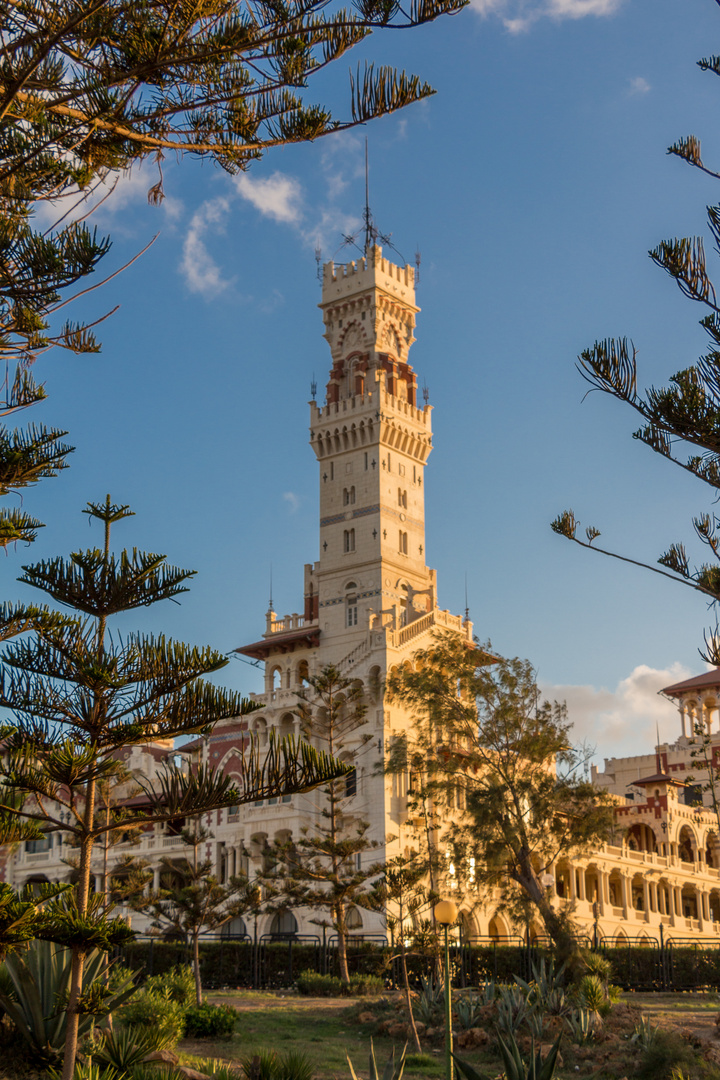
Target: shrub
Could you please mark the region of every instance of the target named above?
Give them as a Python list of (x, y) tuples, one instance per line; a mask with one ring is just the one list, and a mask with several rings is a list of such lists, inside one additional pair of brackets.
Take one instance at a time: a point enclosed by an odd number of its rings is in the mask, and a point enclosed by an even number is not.
[(180, 1004), (184, 1006), (188, 1006), (194, 1003), (196, 995), (195, 979), (191, 965), (179, 965), (167, 972), (149, 977), (145, 982), (144, 990), (153, 993)]
[(384, 980), (378, 976), (370, 974), (364, 974), (351, 977), (349, 987), (349, 994), (356, 996), (377, 996), (383, 993), (385, 986)]
[[(67, 1026), (67, 1015), (63, 1004), (69, 992), (72, 955), (69, 949), (47, 941), (34, 941), (24, 952), (11, 954), (0, 969), (0, 1006), (5, 1009), (16, 1030), (37, 1060), (47, 1063), (59, 1061), (64, 1048)], [(136, 992), (132, 978), (125, 978), (107, 991), (101, 981), (106, 963), (106, 956), (97, 950), (87, 954), (83, 976), (83, 1001), (86, 1011), (80, 1016), (79, 1034), (81, 1038), (89, 1034), (97, 1018), (120, 1005)]]
[(311, 970), (306, 970), (297, 977), (297, 989), (300, 994), (308, 996), (342, 996), (346, 991), (345, 986), (340, 978), (330, 975), (323, 975)]
[(285, 1054), (279, 1054), (273, 1051), (263, 1051), (259, 1054), (247, 1056), (241, 1059), (241, 1067), (248, 1080), (253, 1077), (257, 1080), (312, 1080), (313, 1072), (313, 1067), (308, 1057), (300, 1051), (291, 1051)]
[(179, 1003), (155, 993), (142, 991), (117, 1013), (117, 1020), (122, 1025), (140, 1032), (155, 1032), (157, 1037), (163, 1039), (163, 1045), (167, 1048), (173, 1048), (184, 1034), (185, 1008)]
[(686, 1070), (692, 1076), (697, 1075), (698, 1059), (690, 1045), (684, 1041), (678, 1033), (665, 1030), (657, 1030), (649, 1044), (643, 1051), (636, 1075), (641, 1080), (672, 1080), (673, 1074), (682, 1073)]
[(186, 1009), (185, 1014), (184, 1034), (188, 1037), (230, 1039), (234, 1032), (237, 1014), (235, 1009), (227, 1005), (214, 1005), (206, 1003), (199, 1005), (191, 1005)]

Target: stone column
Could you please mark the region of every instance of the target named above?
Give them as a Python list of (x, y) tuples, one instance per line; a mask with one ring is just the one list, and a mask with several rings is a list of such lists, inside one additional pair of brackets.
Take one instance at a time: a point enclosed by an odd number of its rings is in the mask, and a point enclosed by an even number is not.
[(160, 887), (160, 868), (156, 866), (153, 870), (153, 891), (157, 891)]
[(623, 918), (627, 921), (629, 916), (630, 900), (630, 887), (627, 875), (626, 873), (621, 873), (621, 900), (623, 911)]
[(609, 876), (606, 871), (598, 869), (598, 910), (601, 917), (605, 914), (605, 904), (608, 891), (608, 882)]
[(643, 902), (645, 918), (646, 923), (650, 921), (650, 884), (646, 876), (643, 876)]
[(586, 901), (585, 886), (585, 872), (581, 867), (578, 871), (578, 899), (582, 901)]
[(576, 891), (576, 880), (575, 869), (573, 865), (570, 865), (568, 871), (570, 900), (575, 901), (577, 896)]

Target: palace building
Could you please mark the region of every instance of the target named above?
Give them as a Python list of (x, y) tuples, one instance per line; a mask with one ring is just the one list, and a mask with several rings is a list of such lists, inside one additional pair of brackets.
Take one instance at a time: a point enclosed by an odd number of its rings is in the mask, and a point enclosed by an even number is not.
[[(181, 754), (190, 766), (201, 762), (222, 770), (242, 784), (242, 755), (252, 735), (263, 750), (271, 731), (299, 736), (298, 691), (328, 664), (362, 686), (368, 707), (364, 722), (343, 743), (341, 756), (355, 768), (347, 782), (344, 821), (367, 820), (375, 849), (357, 856), (375, 864), (412, 848), (415, 823), (407, 816), (408, 775), (388, 775), (381, 769), (390, 741), (410, 728), (411, 720), (398, 705), (383, 701), (383, 682), (391, 668), (406, 663), (442, 629), (473, 641), (470, 619), (439, 608), (436, 572), (425, 564), (425, 470), (432, 447), (431, 405), (418, 399), (418, 379), (410, 362), (417, 312), (414, 270), (388, 261), (379, 245), (369, 244), (364, 258), (342, 265), (328, 263), (323, 270), (321, 310), (332, 362), (323, 401), (309, 403), (309, 441), (319, 467), (319, 558), (304, 566), (297, 612), (280, 617), (270, 608), (256, 640), (236, 650), (262, 667), (264, 687), (254, 698), (261, 708), (246, 719), (219, 724), (210, 735), (176, 749), (161, 743), (132, 748), (124, 757), (131, 775), (150, 777), (169, 756)], [(616, 829), (602, 849), (580, 859), (561, 861), (546, 882), (558, 905), (567, 906), (584, 932), (611, 940), (720, 938), (720, 850), (718, 820), (702, 783), (708, 774), (691, 755), (694, 724), (704, 723), (720, 754), (720, 730), (712, 731), (712, 715), (720, 712), (719, 669), (665, 690), (680, 708), (681, 732), (677, 742), (640, 757), (606, 760), (604, 771), (593, 770), (592, 780), (614, 796)], [(266, 869), (275, 842), (291, 841), (322, 814), (322, 795), (311, 793), (234, 807), (211, 815), (212, 838), (203, 854), (213, 859), (220, 878)], [(4, 878), (16, 885), (67, 877), (70, 852), (60, 833), (5, 850)], [(159, 858), (184, 854), (179, 823), (144, 832), (137, 848), (121, 844), (111, 850), (111, 861), (133, 853), (155, 865), (155, 884), (159, 884)], [(492, 904), (478, 905), (474, 896), (459, 896), (465, 936), (507, 938), (519, 932)], [(308, 911), (292, 910), (260, 916), (259, 934), (318, 933)], [(383, 913), (352, 910), (349, 924), (355, 934), (384, 935)], [(96, 852), (97, 887), (101, 888), (102, 852)], [(230, 932), (244, 932), (243, 920), (234, 920)]]

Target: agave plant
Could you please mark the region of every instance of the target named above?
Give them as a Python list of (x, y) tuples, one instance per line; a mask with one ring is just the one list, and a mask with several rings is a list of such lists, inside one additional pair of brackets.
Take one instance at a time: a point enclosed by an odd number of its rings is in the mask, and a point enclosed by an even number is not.
[[(372, 1039), (370, 1044), (369, 1065), (369, 1080), (401, 1080), (403, 1073), (405, 1064), (407, 1045), (404, 1047), (399, 1060), (396, 1065), (395, 1058), (395, 1052), (394, 1048), (381, 1074), (379, 1073), (374, 1050)], [(358, 1080), (357, 1076), (349, 1056), (347, 1058), (350, 1069), (352, 1080)]]
[[(504, 1077), (508, 1080), (553, 1080), (555, 1073), (560, 1043), (559, 1036), (544, 1059), (539, 1051), (536, 1054), (533, 1041), (529, 1065), (524, 1063), (514, 1036), (509, 1035), (507, 1043), (501, 1038), (497, 1038), (504, 1066)], [(467, 1080), (486, 1080), (483, 1076), (468, 1063), (453, 1055), (457, 1072)]]
[(486, 1003), (481, 996), (470, 993), (470, 994), (459, 998), (454, 1005), (454, 1011), (459, 1027), (465, 1030), (469, 1029), (477, 1025), (481, 1018), (481, 1011)]
[(520, 985), (509, 985), (501, 988), (497, 1000), (497, 1026), (500, 1031), (511, 1036), (522, 1024), (526, 1019), (528, 1012), (528, 1001)]
[(163, 1049), (167, 1041), (161, 1034), (148, 1030), (140, 1031), (122, 1027), (116, 1030), (104, 1032), (92, 1052), (92, 1059), (104, 1067), (109, 1067), (123, 1075), (143, 1063), (146, 1057), (155, 1051)]
[(442, 1017), (444, 1009), (444, 988), (440, 982), (435, 982), (430, 976), (427, 980), (421, 976), (421, 990), (415, 1001), (413, 1010), (415, 1017), (427, 1026), (431, 1026)]
[[(36, 941), (22, 954), (10, 954), (0, 970), (0, 1004), (38, 1060), (50, 1064), (59, 1060), (65, 1044), (67, 1016), (65, 1006), (70, 986), (72, 951), (52, 942)], [(136, 988), (131, 976), (127, 975), (120, 985), (106, 990), (102, 980), (105, 970), (106, 958), (104, 952), (88, 952), (85, 966), (79, 1031), (82, 1036), (89, 1034), (98, 1016), (116, 1009), (133, 995)]]
[(565, 1022), (569, 1030), (572, 1041), (579, 1046), (593, 1041), (595, 1034), (595, 1024), (589, 1011), (581, 1008), (573, 1011), (565, 1017)]

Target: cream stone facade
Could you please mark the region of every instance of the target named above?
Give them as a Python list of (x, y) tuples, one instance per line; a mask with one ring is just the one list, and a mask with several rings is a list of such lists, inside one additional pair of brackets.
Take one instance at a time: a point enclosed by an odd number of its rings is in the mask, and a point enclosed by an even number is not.
[[(332, 364), (323, 403), (310, 402), (310, 442), (319, 466), (319, 559), (304, 566), (300, 610), (282, 617), (269, 609), (261, 637), (236, 651), (262, 667), (264, 686), (254, 697), (261, 709), (247, 720), (219, 724), (211, 734), (176, 750), (163, 743), (134, 748), (123, 755), (131, 776), (150, 778), (164, 761), (179, 754), (189, 768), (203, 761), (243, 782), (242, 754), (252, 734), (262, 749), (271, 733), (299, 735), (298, 694), (308, 678), (330, 663), (364, 687), (368, 709), (365, 723), (343, 747), (343, 756), (356, 767), (344, 818), (367, 820), (378, 847), (361, 858), (380, 862), (413, 847), (414, 825), (407, 812), (408, 776), (385, 776), (381, 768), (389, 741), (410, 728), (411, 720), (398, 706), (384, 703), (382, 687), (388, 670), (409, 662), (440, 628), (473, 640), (470, 620), (439, 608), (436, 576), (425, 560), (425, 469), (432, 447), (431, 405), (417, 401), (417, 378), (409, 361), (417, 312), (413, 269), (389, 262), (376, 245), (358, 262), (325, 265), (320, 306)], [(712, 731), (712, 719), (720, 712), (720, 669), (665, 690), (681, 711), (679, 740), (644, 756), (606, 760), (603, 772), (593, 769), (592, 780), (616, 800), (614, 834), (601, 850), (555, 867), (546, 882), (557, 906), (568, 907), (584, 934), (618, 942), (639, 939), (720, 939), (720, 849), (717, 818), (701, 788), (705, 776), (690, 757), (693, 724), (703, 722), (720, 752), (720, 730)], [(319, 819), (323, 796), (311, 794), (239, 806), (210, 815), (207, 822), (214, 833), (205, 850), (221, 879), (242, 872), (251, 874), (266, 867), (273, 841), (294, 838)], [(5, 878), (15, 884), (66, 878), (72, 853), (59, 834), (5, 852)], [(465, 937), (509, 938), (526, 931), (514, 926), (490, 903), (479, 904), (471, 889), (464, 896), (449, 861), (445, 887), (460, 900)], [(179, 823), (146, 831), (137, 847), (122, 844), (109, 851), (110, 864), (130, 851), (153, 864), (157, 886), (160, 858), (183, 854)], [(260, 917), (258, 934), (318, 933), (307, 911), (299, 910)], [(384, 936), (383, 914), (355, 910), (350, 921), (356, 934)], [(101, 888), (103, 853), (95, 851), (96, 888)], [(239, 919), (227, 929), (239, 933), (246, 929)], [(698, 778), (689, 788), (684, 780), (691, 771)], [(142, 931), (144, 922), (133, 916), (133, 925)]]

